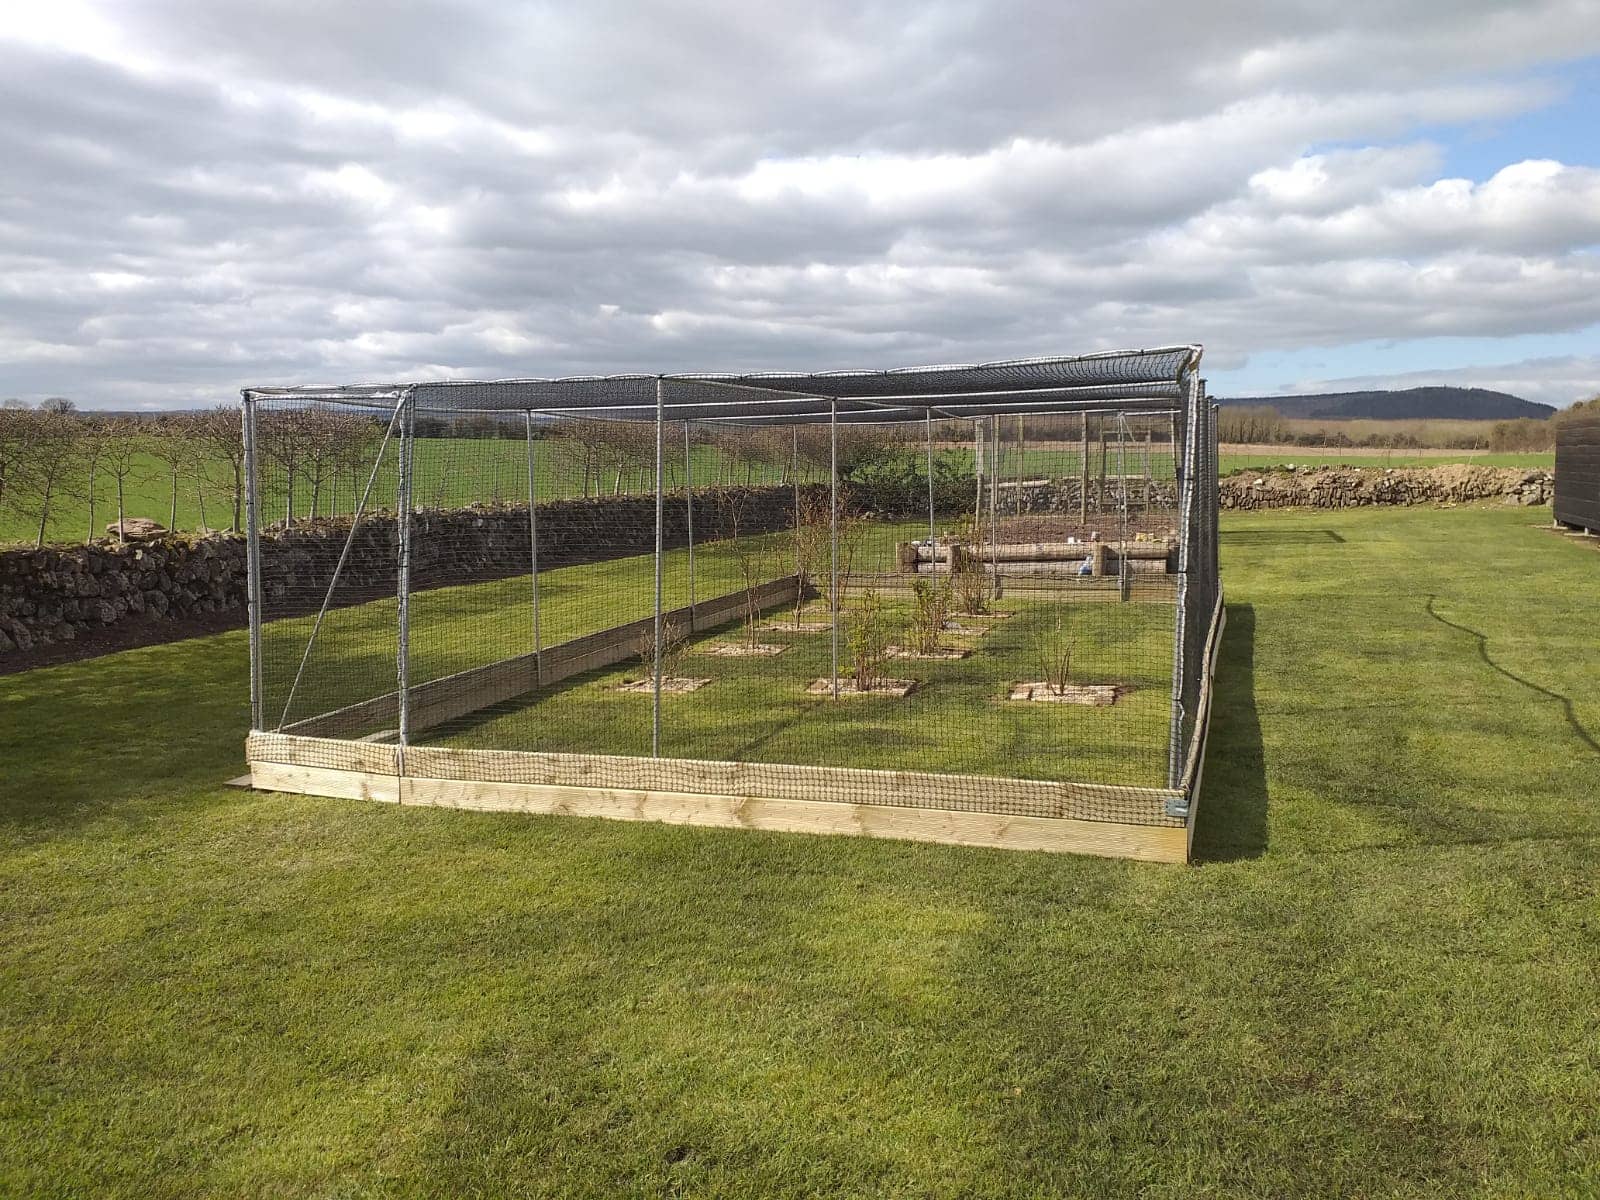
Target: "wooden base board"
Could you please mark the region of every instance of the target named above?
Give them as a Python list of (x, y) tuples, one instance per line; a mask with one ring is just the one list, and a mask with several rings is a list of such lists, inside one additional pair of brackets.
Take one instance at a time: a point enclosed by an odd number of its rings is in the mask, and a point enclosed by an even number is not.
[(262, 790), (413, 805), (658, 822), (687, 825), (874, 837), (969, 846), (1073, 853), (1156, 862), (1184, 863), (1188, 857), (1187, 832), (1183, 827), (1142, 826), (1068, 818), (1015, 816), (886, 805), (551, 785), (433, 779), (251, 761), (252, 786)]

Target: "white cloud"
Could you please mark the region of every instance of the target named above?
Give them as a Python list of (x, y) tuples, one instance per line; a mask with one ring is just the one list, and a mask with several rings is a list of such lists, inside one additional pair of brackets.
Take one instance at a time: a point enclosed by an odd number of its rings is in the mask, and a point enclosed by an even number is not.
[(827, 0), (793, 10), (701, 0), (664, 9), (605, 1), (533, 11), (497, 3), (123, 0), (114, 5), (65, 4), (0, 28), (0, 350), (0, 395), (75, 394), (88, 404), (226, 399), (241, 383), (314, 379), (945, 360), (1200, 339), (1217, 365), (1265, 351), (1393, 338), (1498, 337), (1600, 324), (1600, 166), (1577, 144), (1559, 160), (1508, 161), (1482, 179), (1440, 178), (1453, 128), (1512, 117), (1560, 100), (1560, 87), (1529, 69), (1600, 51), (1598, 0), (1314, 6), (1056, 5)]

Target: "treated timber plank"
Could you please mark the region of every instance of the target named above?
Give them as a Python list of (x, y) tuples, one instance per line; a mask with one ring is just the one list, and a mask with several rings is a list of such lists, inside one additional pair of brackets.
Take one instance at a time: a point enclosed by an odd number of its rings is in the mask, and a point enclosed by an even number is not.
[(399, 776), (266, 762), (251, 762), (252, 787), (261, 790), (348, 799), (369, 800), (388, 803), (399, 803), (401, 791)]
[(870, 837), (1005, 849), (1065, 852), (1157, 862), (1184, 862), (1188, 852), (1183, 827), (1136, 826), (1061, 818), (1026, 817), (842, 802), (419, 778), (379, 776), (358, 772), (252, 763), (258, 787), (269, 790), (426, 806), (657, 822), (671, 824)]
[[(412, 745), (405, 750), (406, 775), (468, 782), (488, 779), (520, 784), (772, 797), (805, 800), (820, 797), (903, 807), (906, 795), (919, 795), (927, 806), (949, 811), (991, 812), (1002, 799), (1013, 815), (1119, 821), (1134, 824), (1163, 820), (1167, 801), (1185, 795), (1181, 790), (926, 772), (570, 753), (484, 750)], [(399, 774), (396, 746), (268, 733), (251, 735), (247, 742), (248, 759), (311, 767), (335, 767), (388, 774)]]
[(1192, 778), (1186, 773), (1187, 814), (1186, 825), (1186, 859), (1192, 856), (1192, 847), (1202, 793), (1203, 775), (1213, 707), (1213, 686), (1222, 637), (1226, 623), (1226, 609), (1220, 584), (1217, 603), (1208, 644), (1202, 695), (1202, 714), (1197, 724), (1198, 732)]
[(1133, 823), (1162, 818), (1167, 800), (1183, 795), (1178, 790), (909, 771), (666, 758), (481, 750), (420, 746), (407, 751), (407, 773), (416, 776), (467, 781), (490, 779), (522, 784), (608, 788), (631, 787), (639, 790), (809, 800), (818, 797), (903, 807), (907, 795), (918, 796), (930, 809), (992, 813), (1001, 799), (1013, 814), (1053, 818), (1119, 819)]

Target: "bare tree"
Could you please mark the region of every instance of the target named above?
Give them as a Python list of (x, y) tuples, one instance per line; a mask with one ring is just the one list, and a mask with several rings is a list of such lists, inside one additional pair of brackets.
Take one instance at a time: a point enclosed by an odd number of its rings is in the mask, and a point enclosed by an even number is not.
[(213, 486), (227, 494), (231, 502), (231, 528), (234, 533), (241, 532), (244, 489), (244, 457), (240, 411), (232, 406), (220, 405), (199, 415), (196, 424), (196, 456), (191, 462), (204, 523), (204, 488)]
[(591, 477), (598, 479), (602, 460), (602, 448), (604, 441), (605, 423), (587, 418), (561, 422), (559, 436), (550, 440), (557, 456), (573, 465), (580, 475), (580, 494), (585, 498), (589, 498)]
[(7, 502), (16, 503), (12, 491), (17, 485), (25, 452), (31, 438), (31, 425), (37, 418), (35, 413), (19, 401), (14, 403), (8, 400), (0, 409), (0, 512), (4, 512)]
[(117, 417), (104, 422), (104, 462), (106, 471), (114, 477), (117, 497), (117, 536), (119, 541), (125, 540), (126, 502), (126, 485), (130, 480), (142, 477), (142, 459), (147, 443), (146, 432), (142, 422), (135, 418)]
[(193, 413), (172, 413), (162, 415), (147, 431), (147, 450), (165, 466), (170, 484), (168, 530), (176, 530), (180, 479), (193, 457), (197, 420)]
[(15, 489), (24, 512), (37, 520), (36, 546), (43, 546), (53, 506), (63, 493), (69, 491), (81, 467), (79, 440), (83, 426), (79, 420), (63, 411), (41, 411), (27, 414), (28, 419), (22, 428), (24, 438), (18, 471), (9, 488)]
[(97, 487), (99, 467), (105, 458), (108, 446), (108, 435), (106, 422), (102, 419), (91, 417), (84, 420), (79, 436), (80, 469), (86, 474), (85, 493), (87, 508), (87, 524), (86, 541), (93, 542), (100, 534), (96, 521)]

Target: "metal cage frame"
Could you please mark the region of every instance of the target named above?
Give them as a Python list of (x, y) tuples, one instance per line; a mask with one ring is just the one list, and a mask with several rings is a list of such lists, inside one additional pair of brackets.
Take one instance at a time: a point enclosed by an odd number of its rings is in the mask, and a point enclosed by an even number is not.
[[(1169, 861), (1187, 861), (1198, 807), (1216, 658), (1224, 612), (1217, 560), (1217, 452), (1214, 413), (1199, 375), (1199, 344), (1140, 350), (879, 371), (644, 374), (490, 381), (427, 381), (374, 385), (244, 388), (242, 395), (249, 586), (249, 629), (252, 730), (246, 746), (254, 785), (269, 789), (425, 803), (864, 834), (975, 844), (1064, 850)], [(663, 623), (680, 619), (663, 605), (663, 460), (667, 424), (750, 426), (827, 424), (830, 436), (829, 504), (832, 571), (838, 572), (838, 427), (855, 423), (927, 423), (929, 532), (934, 539), (932, 421), (972, 421), (977, 438), (997, 437), (1000, 416), (1094, 414), (1171, 417), (1179, 528), (1166, 786), (1143, 798), (1159, 816), (1145, 825), (1069, 817), (1071, 796), (1094, 793), (1095, 783), (1057, 785), (1046, 810), (1060, 815), (1023, 816), (843, 801), (831, 789), (835, 768), (698, 762), (661, 757)], [(546, 424), (572, 418), (641, 423), (655, 428), (654, 684), (650, 757), (621, 759), (641, 786), (618, 789), (603, 770), (614, 756), (550, 755), (519, 751), (446, 751), (414, 744), (415, 705), (426, 700), (410, 674), (413, 525), (413, 451), (417, 414), (521, 414), (527, 443), (528, 554), (533, 652), (516, 678), (534, 688), (552, 676), (540, 627), (537, 435)], [(384, 446), (395, 443), (398, 466), (394, 745), (359, 743), (325, 735), (338, 725), (286, 724), (266, 711), (262, 675), (261, 472), (258, 461), (258, 407), (274, 401), (330, 402), (386, 415)], [(309, 659), (373, 485), (370, 477), (304, 653)], [(854, 771), (869, 794), (896, 786), (909, 772)], [(835, 588), (831, 607), (834, 695), (838, 696), (839, 607)], [(689, 481), (690, 626), (697, 616), (693, 592), (693, 481)], [(937, 794), (938, 771), (917, 778)], [(1043, 785), (996, 778), (996, 788)]]

